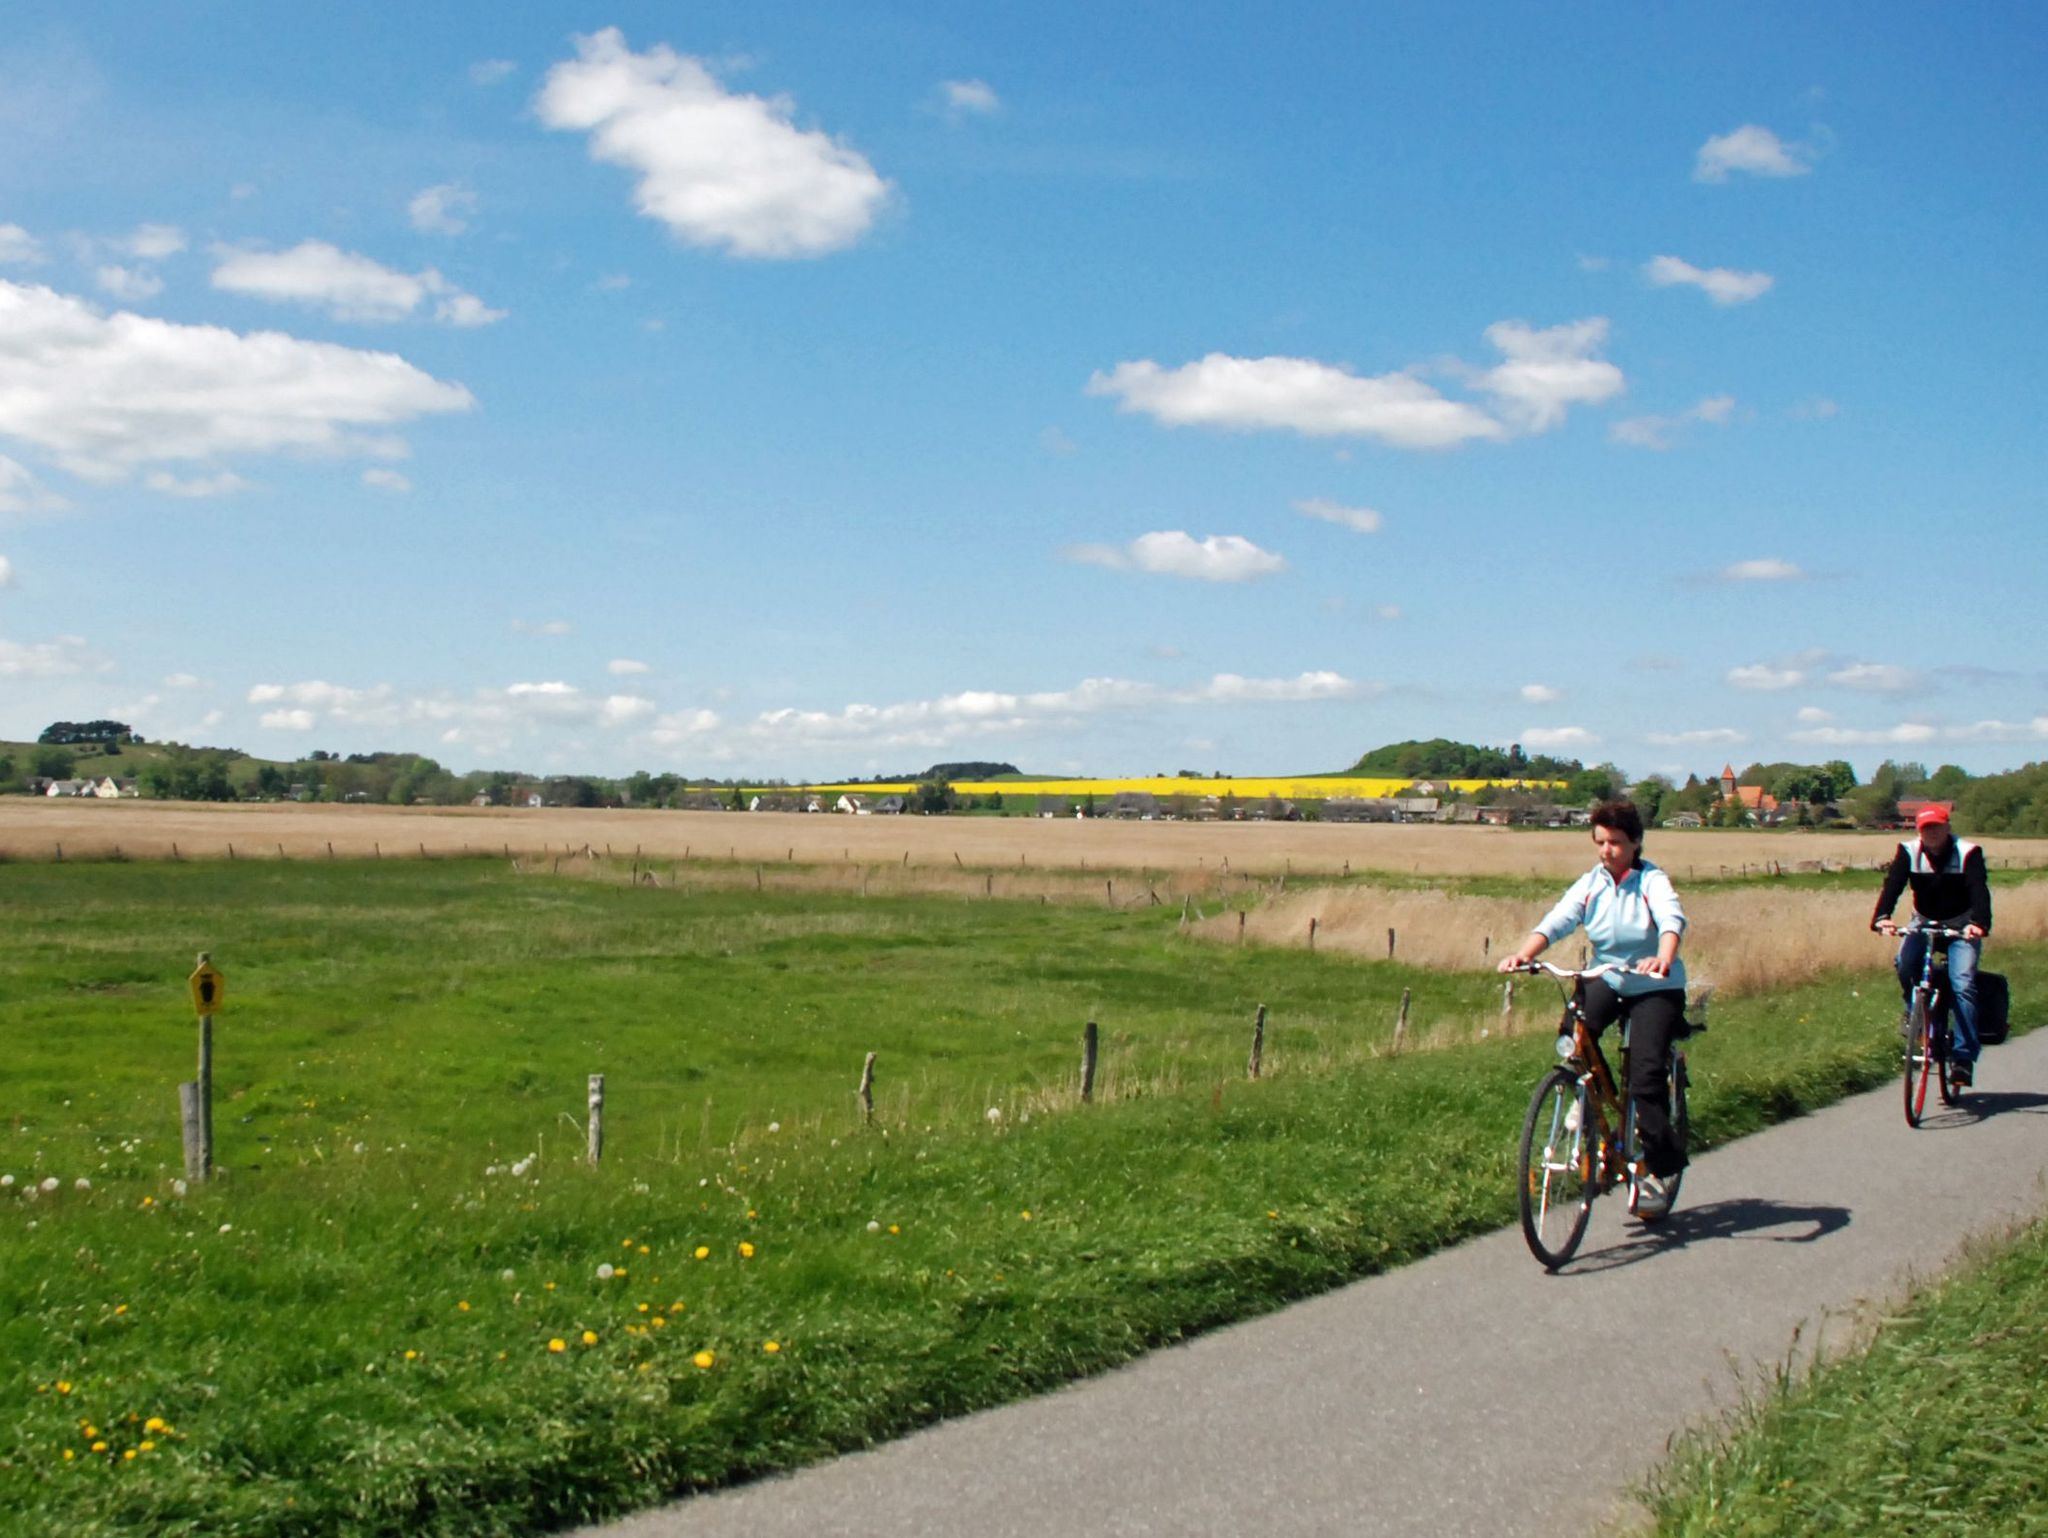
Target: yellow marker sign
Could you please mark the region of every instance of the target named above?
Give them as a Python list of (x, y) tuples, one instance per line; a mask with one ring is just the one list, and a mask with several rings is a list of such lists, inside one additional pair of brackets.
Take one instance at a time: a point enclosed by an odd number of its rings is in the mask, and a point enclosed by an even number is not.
[(223, 1008), (225, 996), (225, 979), (223, 974), (203, 957), (189, 979), (195, 1011), (201, 1017), (211, 1016)]

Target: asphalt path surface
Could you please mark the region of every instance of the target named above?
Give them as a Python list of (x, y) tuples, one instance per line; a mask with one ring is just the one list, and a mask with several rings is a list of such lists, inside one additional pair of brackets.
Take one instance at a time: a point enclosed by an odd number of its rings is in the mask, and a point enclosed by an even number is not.
[(938, 1425), (901, 1440), (791, 1474), (655, 1510), (587, 1533), (612, 1538), (779, 1538), (843, 1533), (1017, 1538), (1368, 1535), (1561, 1535), (1632, 1523), (1633, 1489), (1680, 1431), (1726, 1411), (1779, 1366), (1855, 1336), (1910, 1284), (1944, 1270), (1974, 1236), (1998, 1233), (2048, 1207), (2048, 1029), (1987, 1051), (1978, 1088), (1954, 1111), (1933, 1106), (1921, 1131), (1905, 1126), (1897, 1083), (1695, 1159), (1676, 1211), (1656, 1230), (1627, 1219), (1619, 1195), (1597, 1201), (1583, 1248), (1569, 1268), (1546, 1275), (1514, 1227), (1033, 1400)]

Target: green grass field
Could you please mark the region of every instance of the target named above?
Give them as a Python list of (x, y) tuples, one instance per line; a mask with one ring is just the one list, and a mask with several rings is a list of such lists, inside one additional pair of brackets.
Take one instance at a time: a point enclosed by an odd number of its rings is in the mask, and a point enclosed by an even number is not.
[[(1512, 1220), (1511, 1142), (1548, 1036), (1476, 1037), (1498, 1006), (1495, 979), (1180, 939), (1174, 910), (682, 891), (513, 874), (493, 861), (406, 864), (7, 865), (9, 962), (0, 1009), (9, 1054), (0, 1243), (0, 1509), (19, 1532), (80, 1534), (532, 1533), (808, 1459), (1048, 1386)], [(1716, 1142), (1889, 1076), (1894, 1065), (1885, 986), (1841, 979), (1775, 998), (1725, 1002), (1694, 1054), (1696, 1135)], [(216, 1026), (218, 1182), (180, 1194), (175, 1083), (191, 1075), (195, 1035), (182, 980), (201, 948), (228, 974), (230, 1008)], [(582, 1164), (585, 1076), (607, 1075), (607, 1144), (599, 1170)], [(1081, 1026), (1102, 1023), (1101, 1103), (1075, 1102)], [(1435, 1050), (1383, 1056), (1403, 988)], [(875, 1126), (863, 1128), (852, 1091), (866, 1051), (879, 1054)], [(1265, 1080), (1245, 1080), (1252, 1012), (1270, 1006)], [(2032, 962), (2005, 950), (2024, 1008)]]

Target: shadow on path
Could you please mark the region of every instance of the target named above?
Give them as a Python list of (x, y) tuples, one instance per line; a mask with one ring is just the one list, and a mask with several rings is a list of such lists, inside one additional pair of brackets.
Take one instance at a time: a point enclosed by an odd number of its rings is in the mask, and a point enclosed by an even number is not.
[(1991, 1117), (2009, 1113), (2048, 1115), (2048, 1094), (2029, 1092), (1998, 1092), (1972, 1090), (1966, 1091), (1960, 1105), (1930, 1113), (1923, 1119), (1921, 1130), (1946, 1131), (1972, 1127)]
[(1851, 1210), (1838, 1206), (1789, 1203), (1767, 1198), (1736, 1198), (1692, 1208), (1680, 1207), (1656, 1226), (1633, 1224), (1622, 1241), (1593, 1252), (1555, 1274), (1566, 1276), (1594, 1274), (1617, 1269), (1690, 1244), (1719, 1240), (1749, 1240), (1776, 1243), (1812, 1243), (1844, 1228), (1851, 1222)]

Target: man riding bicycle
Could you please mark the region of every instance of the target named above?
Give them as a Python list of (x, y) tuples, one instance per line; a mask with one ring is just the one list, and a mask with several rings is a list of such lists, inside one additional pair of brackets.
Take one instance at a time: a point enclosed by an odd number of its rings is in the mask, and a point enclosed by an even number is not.
[(1644, 828), (1638, 808), (1626, 801), (1601, 801), (1590, 814), (1598, 863), (1574, 883), (1513, 955), (1502, 959), (1498, 971), (1513, 972), (1583, 925), (1598, 964), (1624, 969), (1584, 982), (1587, 1023), (1598, 1036), (1617, 1018), (1626, 1019), (1630, 1040), (1628, 1093), (1633, 1097), (1648, 1175), (1638, 1182), (1636, 1213), (1654, 1219), (1670, 1209), (1669, 1180), (1687, 1165), (1686, 1152), (1671, 1121), (1668, 1081), (1670, 1045), (1685, 1031), (1685, 971), (1677, 952), (1687, 923), (1674, 887), (1666, 873), (1640, 856)]
[[(1873, 931), (1904, 936), (1895, 963), (1907, 999), (1919, 978), (1930, 939), (1916, 927), (1928, 923), (1962, 930), (1962, 938), (1952, 939), (1948, 947), (1949, 992), (1953, 1003), (1950, 1081), (1959, 1088), (1972, 1085), (1974, 1064), (1979, 1052), (1977, 972), (1982, 943), (1993, 923), (1986, 862), (1980, 845), (1953, 837), (1947, 808), (1931, 804), (1916, 814), (1916, 838), (1897, 845), (1870, 924)], [(1902, 932), (1891, 917), (1899, 898), (1910, 884), (1916, 920)]]

